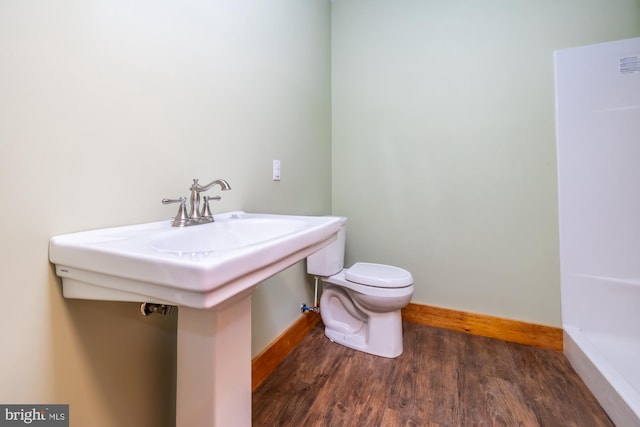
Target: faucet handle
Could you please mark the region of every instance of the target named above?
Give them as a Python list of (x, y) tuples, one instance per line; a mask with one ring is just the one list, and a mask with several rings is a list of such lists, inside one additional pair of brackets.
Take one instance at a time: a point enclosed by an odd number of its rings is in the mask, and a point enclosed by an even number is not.
[(177, 199), (173, 199), (163, 198), (161, 202), (166, 205), (168, 204), (179, 203), (181, 208), (186, 206), (186, 197), (181, 197)]
[(177, 214), (174, 219), (173, 226), (183, 226), (186, 224), (188, 217), (186, 209), (186, 197), (181, 197), (177, 199), (167, 199), (169, 198), (162, 199), (162, 203), (166, 205), (166, 204), (179, 203), (179, 209)]
[(217, 200), (222, 200), (220, 196), (209, 197), (211, 196), (204, 196), (203, 199), (204, 202), (201, 216), (204, 218), (211, 219), (213, 222), (213, 215), (210, 209), (209, 202), (209, 201), (214, 200), (219, 201)]

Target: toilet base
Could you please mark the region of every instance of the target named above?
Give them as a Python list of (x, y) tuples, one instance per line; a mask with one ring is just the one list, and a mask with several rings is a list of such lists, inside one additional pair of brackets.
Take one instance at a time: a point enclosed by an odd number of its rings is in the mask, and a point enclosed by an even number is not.
[(362, 327), (358, 330), (351, 333), (345, 332), (343, 327), (332, 328), (325, 324), (325, 334), (331, 341), (349, 348), (385, 358), (395, 358), (401, 355), (403, 351), (403, 338), (401, 314), (399, 310), (387, 313), (376, 313), (363, 322)]

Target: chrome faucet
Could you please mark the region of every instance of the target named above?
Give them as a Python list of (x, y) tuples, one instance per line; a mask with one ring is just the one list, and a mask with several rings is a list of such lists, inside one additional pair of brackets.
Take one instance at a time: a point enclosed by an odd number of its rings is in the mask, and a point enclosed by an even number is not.
[(187, 212), (185, 196), (177, 199), (162, 199), (163, 204), (179, 203), (179, 208), (178, 213), (175, 218), (172, 225), (175, 227), (180, 227), (213, 222), (214, 218), (209, 205), (210, 200), (221, 200), (220, 196), (211, 197), (207, 196), (203, 197), (204, 202), (201, 210), (200, 205), (201, 200), (200, 193), (207, 191), (218, 184), (224, 192), (231, 189), (227, 181), (223, 179), (217, 179), (205, 185), (198, 184), (198, 179), (193, 179), (193, 183), (190, 188), (190, 212)]

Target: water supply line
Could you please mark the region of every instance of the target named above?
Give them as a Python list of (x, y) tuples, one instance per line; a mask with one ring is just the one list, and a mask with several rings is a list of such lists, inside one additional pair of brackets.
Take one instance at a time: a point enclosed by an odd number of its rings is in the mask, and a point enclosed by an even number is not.
[(164, 304), (146, 303), (142, 303), (140, 307), (140, 311), (143, 316), (148, 316), (152, 314), (157, 313), (161, 314), (164, 316), (169, 315), (173, 306)]
[(300, 309), (302, 314), (308, 311), (311, 311), (315, 313), (320, 313), (320, 308), (318, 304), (318, 287), (319, 277), (315, 275), (315, 283), (314, 304), (312, 307), (308, 307), (307, 305), (303, 303)]

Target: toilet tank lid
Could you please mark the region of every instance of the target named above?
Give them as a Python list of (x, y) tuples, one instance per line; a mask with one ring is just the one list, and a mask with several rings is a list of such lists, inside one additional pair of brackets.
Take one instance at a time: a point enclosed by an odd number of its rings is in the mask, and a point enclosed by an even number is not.
[(401, 268), (381, 264), (358, 262), (345, 271), (345, 276), (346, 280), (357, 283), (370, 286), (392, 288), (396, 288), (405, 287), (413, 284), (413, 278), (410, 272)]

